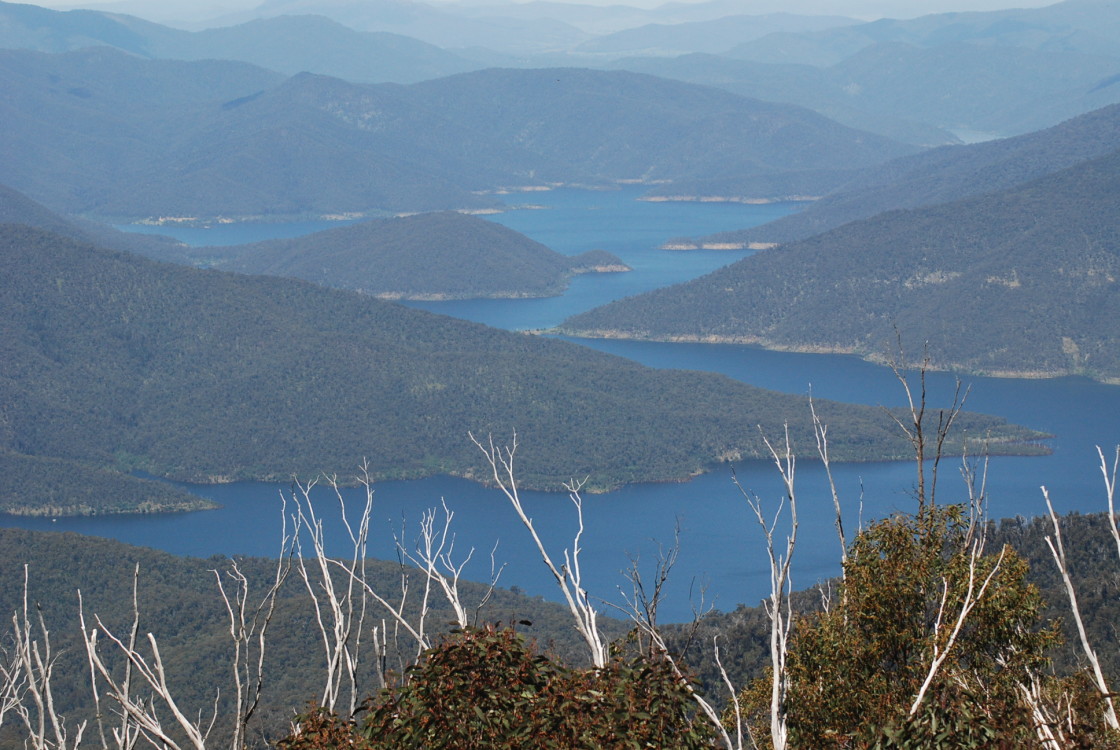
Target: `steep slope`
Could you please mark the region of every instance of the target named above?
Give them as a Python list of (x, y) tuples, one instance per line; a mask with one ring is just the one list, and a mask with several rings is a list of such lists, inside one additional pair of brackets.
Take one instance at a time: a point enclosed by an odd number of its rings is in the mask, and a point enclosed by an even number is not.
[(406, 90), (411, 101), (438, 111), (456, 114), (463, 126), (518, 145), (534, 154), (533, 172), (548, 178), (575, 171), (597, 179), (657, 181), (696, 180), (818, 170), (836, 172), (867, 166), (916, 149), (871, 134), (852, 130), (802, 108), (747, 99), (718, 90), (633, 73), (566, 69), (487, 70), (419, 83)]
[(187, 246), (171, 237), (154, 234), (145, 234), (121, 231), (107, 225), (71, 217), (64, 217), (19, 192), (0, 184), (0, 223), (23, 224), (55, 233), (71, 239), (94, 244), (102, 247), (145, 255), (154, 258), (179, 262), (190, 262)]
[(695, 281), (615, 303), (568, 320), (563, 328), (587, 335), (613, 335), (675, 340), (751, 342), (774, 348), (851, 352), (870, 357), (882, 356), (898, 331), (907, 350), (920, 351), (926, 344), (937, 366), (976, 372), (1025, 376), (1081, 374), (1108, 381), (1120, 381), (1120, 218), (1115, 210), (1120, 194), (1120, 151), (1116, 151), (1013, 189), (922, 209), (894, 211), (853, 223), (803, 241), (757, 254)]
[(708, 241), (731, 242), (789, 242), (799, 240), (854, 220), (870, 217), (889, 210), (936, 204), (1012, 187), (1108, 153), (1120, 142), (1120, 105), (1113, 105), (1078, 117), (1046, 130), (1017, 137), (965, 146), (946, 147), (899, 159), (866, 171), (838, 191), (806, 207), (800, 212), (763, 226), (741, 231), (713, 235)]
[(193, 252), (217, 269), (299, 278), (326, 286), (359, 291), (381, 297), (410, 299), (549, 296), (561, 292), (572, 273), (597, 270), (627, 270), (620, 260), (608, 255), (592, 259), (565, 256), (499, 224), (453, 212), (446, 212), (366, 222), (288, 240), (276, 240), (225, 248), (200, 248)]
[[(572, 476), (589, 476), (591, 487), (685, 477), (728, 457), (762, 453), (756, 424), (776, 433), (787, 420), (797, 441), (812, 441), (806, 400), (767, 392), (716, 375), (651, 369), (563, 342), (504, 332), (302, 282), (195, 270), (101, 250), (27, 227), (5, 225), (0, 233), (0, 257), (6, 270), (0, 281), (0, 403), (6, 404), (0, 428), (0, 448), (27, 455), (59, 457), (201, 481), (287, 477), (325, 470), (345, 475), (366, 458), (375, 477), (401, 477), (448, 473), (482, 477), (479, 454), (466, 435), (521, 436), (521, 480), (528, 486), (555, 488)], [(907, 455), (889, 419), (880, 410), (823, 403), (818, 407), (835, 426), (833, 449), (838, 458), (868, 459)], [(991, 419), (977, 417), (971, 427), (1029, 436)]]

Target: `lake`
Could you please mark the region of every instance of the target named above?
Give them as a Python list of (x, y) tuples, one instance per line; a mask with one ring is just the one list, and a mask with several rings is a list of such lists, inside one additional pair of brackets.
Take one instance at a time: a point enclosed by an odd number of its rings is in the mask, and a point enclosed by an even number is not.
[[(757, 225), (795, 210), (797, 206), (640, 202), (637, 187), (615, 192), (560, 190), (510, 198), (541, 205), (489, 217), (569, 255), (600, 247), (614, 253), (635, 269), (632, 273), (578, 276), (563, 296), (541, 300), (490, 300), (408, 303), (418, 307), (510, 329), (550, 327), (574, 313), (619, 297), (695, 277), (746, 255), (741, 251), (664, 251), (658, 247), (668, 239)], [(591, 593), (616, 604), (633, 557), (649, 576), (661, 545), (670, 545), (679, 524), (680, 553), (663, 613), (667, 620), (688, 620), (700, 590), (721, 609), (757, 602), (768, 594), (768, 570), (760, 531), (725, 468), (685, 483), (633, 485), (614, 492), (585, 498), (584, 570)], [(1039, 485), (1047, 485), (1059, 510), (1102, 511), (1105, 500), (1094, 446), (1112, 447), (1119, 441), (1120, 389), (1079, 378), (1031, 381), (968, 377), (968, 408), (996, 414), (1053, 434), (1051, 457), (992, 459), (987, 487), (991, 517), (1033, 516), (1045, 512)], [(496, 559), (509, 563), (499, 583), (555, 599), (555, 587), (501, 495), (464, 480), (438, 476), (426, 480), (377, 484), (371, 554), (395, 559), (394, 534), (411, 541), (422, 512), (444, 500), (455, 513), (456, 550), (477, 549), (468, 573), (473, 578), (489, 576), (491, 547), (497, 542)], [(782, 353), (741, 346), (589, 340), (580, 343), (657, 367), (709, 370), (773, 390), (868, 404), (902, 405), (904, 396), (891, 371), (849, 356)], [(185, 488), (223, 504), (221, 510), (186, 514), (66, 519), (0, 519), (3, 524), (101, 535), (186, 555), (275, 555), (280, 531), (280, 496), (288, 486), (245, 483)], [(837, 573), (839, 556), (830, 497), (820, 464), (804, 459), (797, 467), (801, 523), (794, 567), (795, 585), (801, 588)], [(834, 466), (845, 509), (847, 527), (900, 510), (913, 510), (914, 467), (906, 462)], [(575, 530), (574, 508), (563, 496), (526, 492), (527, 506), (559, 556)], [(742, 483), (774, 510), (783, 492), (774, 468), (756, 460), (737, 467)], [(222, 244), (252, 236), (252, 226), (217, 226), (180, 239), (199, 244)], [(943, 463), (940, 500), (963, 500), (964, 488), (955, 460)], [(928, 380), (933, 399), (949, 399), (956, 380), (951, 374), (932, 373)], [(318, 493), (320, 507), (335, 503), (329, 493)], [(265, 224), (257, 239), (281, 231)], [(341, 524), (329, 529), (340, 545)]]

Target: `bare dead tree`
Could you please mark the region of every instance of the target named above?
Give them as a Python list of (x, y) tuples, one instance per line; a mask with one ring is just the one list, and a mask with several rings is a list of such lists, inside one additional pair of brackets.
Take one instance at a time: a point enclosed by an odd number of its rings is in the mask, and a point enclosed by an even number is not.
[(53, 690), (53, 673), (56, 658), (41, 607), (36, 602), (34, 621), (29, 607), (29, 568), (25, 563), (22, 608), (12, 616), (14, 640), (12, 661), (8, 663), (6, 682), (11, 681), (11, 692), (5, 696), (5, 705), (18, 698), (11, 707), (22, 722), (27, 732), (27, 744), (34, 750), (68, 750), (80, 747), (87, 725), (85, 721), (78, 723), (72, 732), (55, 706)]
[[(754, 514), (764, 534), (771, 572), (771, 596), (764, 604), (770, 621), (771, 695), (770, 708), (771, 738), (774, 750), (785, 750), (788, 743), (788, 718), (786, 701), (789, 685), (786, 663), (793, 618), (791, 597), (792, 587), (790, 568), (796, 544), (798, 521), (795, 481), (796, 461), (786, 424), (784, 432), (784, 448), (779, 452), (764, 434), (764, 442), (783, 481), (785, 495), (771, 521), (767, 521), (760, 498), (745, 489), (733, 472), (733, 480)], [(778, 524), (787, 505), (789, 509), (789, 529), (784, 550), (779, 553), (775, 537)]]
[[(358, 669), (363, 632), (371, 588), (366, 583), (366, 551), (373, 500), (373, 486), (367, 474), (362, 474), (366, 502), (355, 527), (348, 518), (345, 497), (335, 477), (327, 477), (326, 481), (333, 490), (351, 545), (347, 559), (333, 559), (328, 556), (323, 520), (318, 514), (311, 496), (319, 478), (303, 483), (295, 482), (291, 498), (294, 506), (297, 532), (294, 536), (296, 570), (311, 599), (325, 659), (326, 673), (319, 704), (331, 711), (337, 711), (342, 697), (346, 692), (348, 716), (357, 709), (360, 691)], [(303, 539), (306, 534), (311, 543), (311, 557), (303, 553)], [(420, 634), (414, 633), (421, 650), (429, 645)], [(400, 611), (384, 600), (385, 606), (405, 621)], [(335, 566), (344, 572), (340, 582), (332, 573)]]
[(412, 552), (399, 537), (396, 544), (400, 553), (425, 575), (425, 590), (421, 600), (422, 604), (420, 618), (422, 624), (428, 612), (428, 605), (432, 584), (438, 586), (453, 611), (458, 628), (466, 628), (491, 598), (504, 567), (495, 565), (496, 546), (491, 551), (491, 576), (485, 593), (474, 609), (475, 617), (471, 618), (460, 594), (459, 585), (463, 571), (475, 553), (473, 547), (460, 562), (454, 560), (455, 535), (450, 530), (455, 515), (441, 498), (442, 514), (442, 523), (437, 525), (437, 509), (431, 508), (423, 514), (420, 523), (420, 533)]
[(16, 648), (9, 649), (5, 647), (0, 650), (0, 727), (2, 727), (6, 716), (17, 709), (21, 705), (25, 689), (26, 676), (23, 670), (23, 663)]
[(231, 666), (235, 687), (235, 714), (230, 742), (230, 750), (242, 750), (246, 744), (248, 725), (260, 702), (265, 680), (264, 663), (267, 631), (275, 613), (278, 595), (291, 569), (295, 547), (287, 532), (286, 509), (282, 507), (281, 514), (282, 522), (281, 547), (272, 583), (254, 608), (250, 604), (250, 582), (235, 559), (224, 574), (232, 582), (232, 592), (227, 592), (221, 572), (214, 570), (220, 594), (228, 616), (230, 638), (234, 645), (234, 653)]
[[(118, 717), (117, 725), (110, 730), (114, 741), (110, 744), (106, 730), (107, 709), (102, 706), (100, 682), (100, 675), (88, 643), (84, 637), (86, 630), (81, 594), (78, 590), (80, 624), (86, 649), (87, 661), (89, 669), (91, 693), (94, 702), (97, 725), (102, 747), (106, 750), (112, 746), (120, 750), (129, 750), (136, 746), (141, 734), (139, 725), (124, 711), (117, 711)], [(139, 598), (138, 594), (139, 572), (139, 564), (134, 565), (132, 587), (132, 622), (129, 633), (128, 646), (129, 650), (135, 650), (139, 629)], [(125, 659), (123, 676), (118, 683), (125, 694), (131, 693), (132, 663)]]
[[(1041, 489), (1046, 503), (1054, 534), (1045, 538), (1047, 544), (1061, 576), (1071, 610), (1078, 632), (1083, 654), (1089, 662), (1095, 686), (1104, 700), (1104, 720), (1111, 729), (1120, 731), (1120, 723), (1118, 719), (1111, 691), (1104, 676), (1097, 653), (1089, 640), (1072, 580), (1061, 532), (1061, 524), (1051, 502), (1048, 490), (1044, 485)], [(1108, 493), (1110, 525), (1115, 529), (1116, 521), (1113, 511), (1113, 503), (1112, 492), (1115, 484), (1110, 479), (1102, 453), (1098, 448)]]
[(542, 560), (553, 576), (575, 621), (577, 629), (588, 648), (592, 664), (597, 668), (603, 668), (607, 663), (609, 650), (597, 623), (597, 613), (583, 585), (580, 563), (580, 541), (584, 531), (581, 490), (584, 483), (572, 480), (564, 485), (576, 510), (578, 526), (571, 548), (563, 551), (564, 562), (558, 566), (549, 554), (530, 517), (526, 514), (519, 492), (515, 469), (515, 456), (517, 448), (517, 437), (515, 432), (510, 446), (498, 448), (490, 435), (486, 446), (470, 433), (470, 438), (482, 453), (491, 471), (493, 480), (509, 501), (536, 545)]
[[(163, 659), (155, 636), (149, 632), (146, 637), (149, 655), (144, 656), (135, 640), (135, 628), (127, 643), (117, 637), (95, 615), (96, 627), (88, 629), (79, 591), (79, 614), (83, 641), (91, 668), (100, 678), (108, 696), (117, 704), (123, 720), (122, 728), (115, 736), (119, 744), (127, 742), (130, 737), (141, 737), (154, 746), (168, 750), (204, 749), (217, 720), (220, 693), (216, 694), (210, 720), (205, 722), (200, 711), (198, 718), (191, 719), (179, 706), (169, 683)], [(100, 651), (100, 637), (103, 633), (129, 665), (128, 678), (122, 681), (116, 677)], [(131, 675), (135, 675), (148, 694), (138, 695), (131, 684)], [(161, 718), (160, 706), (171, 715), (171, 723), (166, 726)], [(183, 740), (177, 739), (176, 733), (181, 734)]]
[[(926, 460), (930, 441), (927, 432), (926, 420), (927, 404), (927, 390), (926, 377), (931, 365), (930, 355), (926, 352), (918, 369), (918, 392), (915, 396), (899, 358), (888, 359), (888, 365), (902, 386), (908, 402), (908, 417), (905, 421), (888, 409), (887, 412), (904, 433), (915, 452), (917, 479), (916, 491), (919, 510), (936, 501), (936, 487), (939, 464), (944, 452), (945, 442), (955, 420), (963, 409), (968, 393), (967, 389), (962, 390), (962, 382), (957, 378), (953, 399), (949, 407), (937, 410), (937, 422), (933, 437), (933, 454), (931, 458), (931, 476), (928, 491), (926, 484)], [(901, 354), (901, 340), (897, 346)]]

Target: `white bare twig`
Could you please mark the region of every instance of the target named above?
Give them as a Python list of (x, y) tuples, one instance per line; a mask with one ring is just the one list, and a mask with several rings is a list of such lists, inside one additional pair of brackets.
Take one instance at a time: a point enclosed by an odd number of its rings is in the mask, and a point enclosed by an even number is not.
[[(373, 591), (366, 581), (366, 548), (373, 502), (373, 489), (367, 464), (363, 463), (359, 479), (365, 490), (365, 502), (355, 529), (347, 515), (345, 497), (335, 477), (327, 477), (326, 482), (333, 489), (351, 545), (348, 559), (333, 559), (328, 556), (322, 519), (317, 516), (311, 494), (317, 482), (295, 483), (292, 499), (296, 509), (297, 528), (305, 528), (312, 546), (315, 575), (309, 569), (307, 558), (302, 553), (302, 534), (296, 533), (294, 540), (298, 572), (311, 598), (324, 651), (327, 669), (320, 705), (335, 712), (344, 692), (348, 698), (348, 716), (356, 712), (360, 693), (358, 672), (364, 623), (367, 612), (369, 594)], [(339, 568), (346, 574), (341, 583), (337, 583), (331, 571), (332, 566)], [(399, 611), (378, 597), (384, 606), (404, 620)], [(421, 650), (428, 645), (420, 634), (415, 634)]]
[[(183, 746), (171, 735), (172, 729), (164, 726), (157, 711), (157, 704), (161, 704), (172, 714), (175, 729), (184, 735), (189, 747), (205, 750), (207, 740), (217, 718), (217, 695), (210, 721), (204, 726), (201, 718), (191, 720), (178, 705), (168, 682), (163, 660), (155, 637), (150, 632), (146, 638), (151, 653), (150, 660), (142, 655), (133, 638), (127, 643), (116, 636), (96, 616), (97, 627), (87, 629), (79, 591), (79, 613), (83, 640), (91, 667), (102, 679), (108, 690), (108, 695), (117, 703), (128, 722), (114, 732), (118, 743), (125, 742), (130, 734), (138, 733), (154, 745), (172, 750), (182, 750)], [(99, 652), (99, 632), (114, 643), (127, 662), (130, 670), (141, 678), (151, 692), (151, 697), (145, 700), (132, 694), (130, 685), (115, 678)]]
[(1045, 539), (1061, 575), (1082, 646), (1082, 650), (1090, 664), (1096, 686), (1105, 702), (1104, 719), (1111, 729), (1120, 729), (1120, 722), (1117, 717), (1112, 695), (1105, 678), (1097, 655), (1089, 640), (1082, 618), (1075, 590), (1071, 578), (1061, 533), (1061, 527), (1058, 516), (1054, 510), (1046, 487), (1041, 487), (1054, 531), (1053, 537), (1048, 535)]
[[(733, 480), (754, 513), (766, 539), (771, 575), (771, 596), (765, 607), (770, 620), (771, 684), (771, 736), (774, 750), (785, 750), (788, 742), (788, 719), (786, 704), (789, 682), (786, 664), (793, 618), (791, 597), (792, 585), (790, 567), (796, 544), (798, 521), (795, 481), (796, 462), (786, 425), (784, 433), (784, 450), (780, 453), (764, 435), (764, 442), (781, 477), (785, 488), (785, 497), (769, 523), (763, 513), (761, 499), (745, 490), (733, 472)], [(775, 540), (775, 531), (787, 501), (789, 506), (790, 526), (784, 552), (778, 553)]]
[(814, 399), (810, 396), (809, 405), (812, 418), (818, 453), (827, 476), (835, 513), (835, 524), (839, 540), (841, 552), (841, 575), (843, 580), (847, 563), (847, 546), (843, 523), (842, 511), (838, 491), (832, 474), (827, 433), (828, 427), (821, 420), (816, 410)]
[(1069, 744), (1060, 719), (1054, 715), (1043, 696), (1041, 682), (1034, 670), (1028, 672), (1028, 680), (1017, 684), (1020, 695), (1031, 713), (1035, 733), (1042, 750), (1064, 750)]
[[(231, 666), (234, 680), (236, 714), (230, 742), (230, 750), (242, 750), (246, 743), (247, 727), (260, 701), (265, 679), (264, 663), (267, 631), (274, 614), (279, 593), (291, 569), (295, 547), (287, 532), (286, 502), (281, 509), (282, 528), (280, 552), (272, 583), (250, 615), (249, 605), (250, 583), (235, 559), (226, 574), (233, 584), (232, 599), (225, 587), (221, 573), (214, 571), (219, 591), (227, 612), (230, 636), (234, 646), (234, 654)], [(299, 532), (298, 524), (295, 533)]]
[(9, 671), (13, 680), (13, 693), (5, 701), (18, 697), (22, 689), (22, 698), (11, 707), (20, 718), (28, 734), (28, 745), (35, 750), (66, 750), (80, 746), (87, 722), (80, 722), (71, 736), (64, 719), (55, 708), (52, 683), (55, 657), (41, 607), (35, 603), (38, 639), (29, 609), (29, 569), (25, 564), (22, 609), (13, 615), (14, 651)]
[(943, 622), (950, 593), (950, 585), (947, 579), (942, 580), (942, 594), (932, 636), (933, 657), (926, 677), (913, 701), (909, 713), (910, 717), (916, 715), (930, 686), (950, 653), (970, 613), (981, 600), (992, 581), (1000, 570), (1007, 548), (1003, 549), (988, 574), (977, 589), (977, 565), (983, 554), (983, 540), (976, 540), (969, 549), (969, 569), (967, 586), (956, 619), (942, 646), (941, 642)]
[(485, 446), (471, 433), (470, 438), (483, 454), (496, 484), (510, 502), (522, 523), (529, 532), (544, 563), (553, 576), (575, 621), (577, 630), (588, 647), (593, 665), (602, 669), (608, 661), (608, 649), (597, 623), (597, 614), (582, 584), (580, 561), (580, 541), (584, 531), (581, 490), (584, 482), (570, 481), (564, 485), (576, 510), (578, 521), (578, 529), (571, 548), (563, 550), (564, 562), (558, 567), (549, 554), (531, 519), (525, 512), (519, 493), (514, 464), (517, 442), (516, 432), (509, 447), (498, 448), (490, 435)]

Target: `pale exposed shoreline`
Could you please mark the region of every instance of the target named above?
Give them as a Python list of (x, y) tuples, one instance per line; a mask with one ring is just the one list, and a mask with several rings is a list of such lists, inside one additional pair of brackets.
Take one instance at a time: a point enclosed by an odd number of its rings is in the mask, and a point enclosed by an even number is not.
[[(750, 346), (769, 351), (815, 354), (832, 354), (853, 356), (878, 365), (888, 365), (887, 359), (883, 355), (835, 345), (785, 344), (756, 336), (735, 336), (682, 334), (670, 336), (656, 336), (609, 329), (578, 330), (559, 328), (551, 331), (575, 338), (588, 338), (643, 341), (669, 343), (728, 344)], [(1006, 379), (1041, 380), (1072, 376), (1082, 376), (1107, 385), (1120, 385), (1120, 377), (1101, 377), (1070, 370), (1015, 370), (1009, 369), (993, 370), (973, 369), (957, 363), (930, 364), (928, 370), (950, 372), (955, 371), (983, 377)]]

